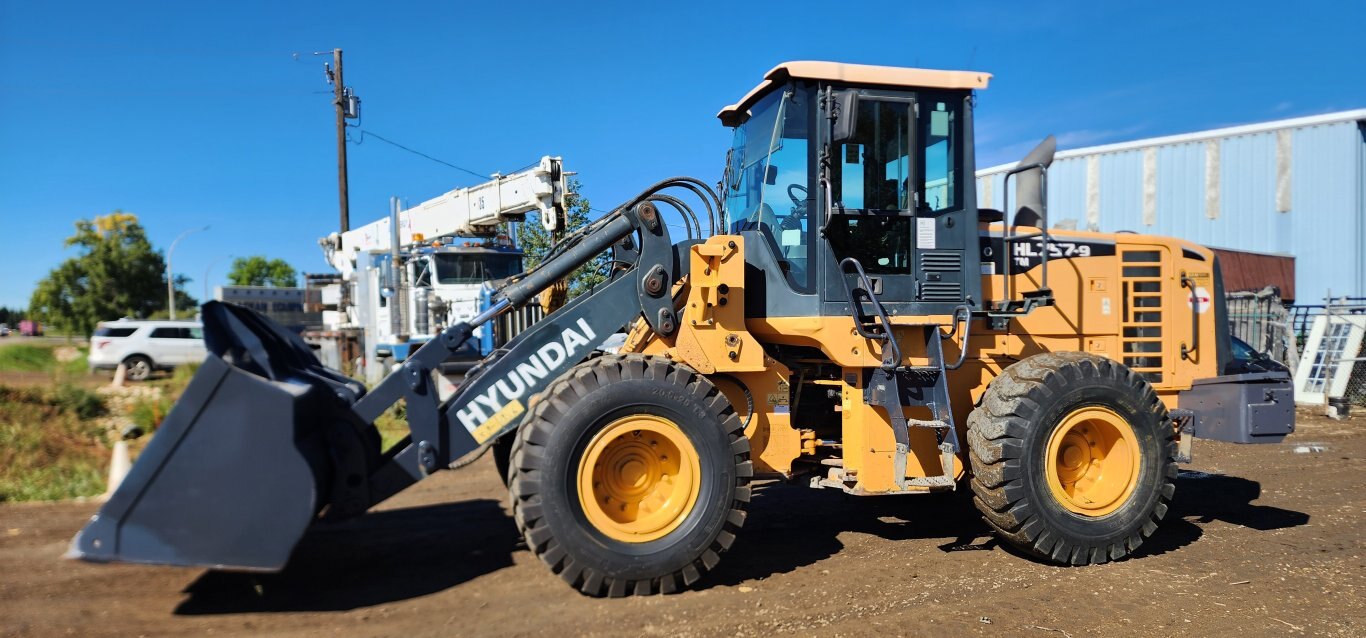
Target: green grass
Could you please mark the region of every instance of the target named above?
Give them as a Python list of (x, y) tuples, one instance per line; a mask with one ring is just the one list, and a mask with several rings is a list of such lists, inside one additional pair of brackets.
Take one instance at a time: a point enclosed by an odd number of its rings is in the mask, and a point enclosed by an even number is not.
[(76, 346), (80, 354), (72, 360), (63, 362), (57, 360), (55, 350), (63, 345), (46, 343), (42, 344), (13, 344), (0, 347), (0, 372), (50, 372), (76, 376), (88, 374), (88, 346)]
[(24, 344), (15, 344), (0, 348), (0, 371), (31, 372), (40, 372), (52, 370), (56, 364), (52, 346), (46, 345)]
[(404, 401), (400, 400), (399, 402), (384, 412), (375, 420), (374, 425), (381, 436), (381, 451), (387, 450), (393, 445), (411, 433), (406, 418), (406, 406)]
[(104, 478), (110, 452), (101, 429), (88, 419), (104, 413), (105, 407), (99, 396), (77, 387), (60, 384), (50, 389), (0, 387), (0, 501), (49, 500), (98, 495), (104, 491)]

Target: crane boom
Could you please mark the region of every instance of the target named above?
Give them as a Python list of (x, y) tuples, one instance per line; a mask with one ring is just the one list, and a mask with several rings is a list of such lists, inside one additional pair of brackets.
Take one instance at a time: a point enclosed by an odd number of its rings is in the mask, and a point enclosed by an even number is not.
[[(507, 175), (495, 174), (492, 180), (475, 186), (456, 189), (397, 213), (399, 246), (406, 246), (418, 241), (452, 236), (475, 237), (495, 236), (499, 224), (524, 219), (528, 212), (537, 212), (543, 226), (548, 230), (561, 230), (564, 224), (566, 187), (561, 157), (543, 156), (535, 166)], [(329, 262), (345, 276), (354, 268), (356, 253), (392, 250), (391, 216), (387, 216), (344, 233), (334, 233), (320, 241)]]

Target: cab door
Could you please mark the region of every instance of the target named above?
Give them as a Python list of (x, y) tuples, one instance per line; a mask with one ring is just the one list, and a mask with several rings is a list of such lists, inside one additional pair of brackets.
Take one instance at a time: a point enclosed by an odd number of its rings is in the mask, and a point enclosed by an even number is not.
[(852, 132), (832, 127), (828, 169), (829, 210), (825, 227), (826, 247), (825, 315), (848, 313), (846, 285), (855, 285), (855, 276), (838, 266), (846, 257), (857, 259), (872, 282), (874, 295), (894, 314), (948, 314), (974, 296), (977, 252), (965, 250), (976, 233), (975, 203), (966, 187), (974, 183), (965, 168), (966, 96), (851, 89), (856, 99), (843, 102), (857, 119)]

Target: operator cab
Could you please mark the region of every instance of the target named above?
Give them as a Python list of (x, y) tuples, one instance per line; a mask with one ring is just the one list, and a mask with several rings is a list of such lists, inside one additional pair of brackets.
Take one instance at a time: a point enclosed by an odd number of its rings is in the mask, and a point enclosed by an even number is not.
[(947, 315), (960, 306), (981, 307), (971, 108), (974, 89), (986, 88), (990, 74), (815, 62), (788, 62), (775, 67), (753, 91), (718, 114), (723, 123), (735, 129), (722, 187), (731, 232), (747, 234), (770, 250), (758, 256), (751, 273), (764, 281), (750, 290), (762, 292), (764, 307), (752, 317), (849, 314), (849, 285), (859, 285), (851, 257), (867, 275), (878, 300), (893, 314)]

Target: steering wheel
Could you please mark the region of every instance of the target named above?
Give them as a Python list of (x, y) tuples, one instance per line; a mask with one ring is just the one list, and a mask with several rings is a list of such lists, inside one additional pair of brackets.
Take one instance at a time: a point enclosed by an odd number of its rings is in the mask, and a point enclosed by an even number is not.
[[(795, 206), (800, 208), (804, 206), (809, 192), (805, 186), (793, 183), (787, 187), (787, 194)], [(794, 192), (795, 191), (800, 191), (800, 197)]]

